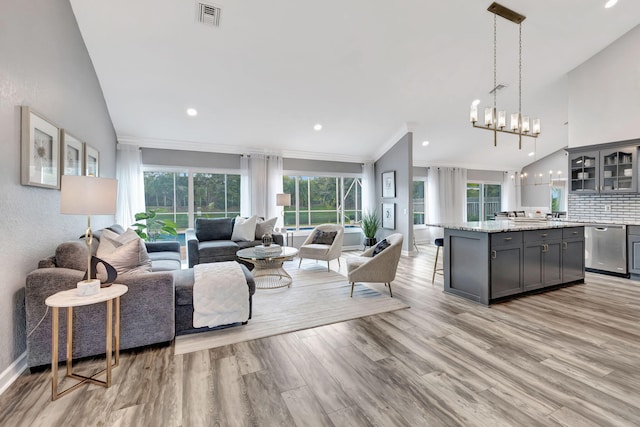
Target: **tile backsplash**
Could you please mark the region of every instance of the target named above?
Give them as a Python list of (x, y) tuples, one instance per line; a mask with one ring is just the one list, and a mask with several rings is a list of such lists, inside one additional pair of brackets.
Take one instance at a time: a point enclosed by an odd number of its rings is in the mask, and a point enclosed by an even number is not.
[(594, 221), (610, 221), (628, 224), (636, 223), (640, 223), (640, 194), (568, 194), (568, 217), (573, 220)]

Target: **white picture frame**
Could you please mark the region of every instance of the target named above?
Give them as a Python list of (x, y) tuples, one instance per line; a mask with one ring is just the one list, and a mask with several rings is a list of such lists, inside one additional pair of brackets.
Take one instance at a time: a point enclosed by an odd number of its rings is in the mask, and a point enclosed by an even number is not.
[(395, 203), (382, 203), (382, 228), (386, 229), (390, 229), (395, 230)]
[(395, 198), (395, 191), (396, 193), (395, 184), (395, 171), (390, 171), (382, 173), (382, 198)]
[(100, 168), (99, 167), (99, 151), (93, 147), (85, 143), (85, 175), (90, 176), (94, 176), (99, 177)]
[(43, 116), (26, 106), (21, 106), (21, 184), (26, 185), (52, 189), (60, 189), (60, 129)]
[(61, 130), (61, 175), (70, 175), (79, 176), (85, 174), (85, 163), (84, 144), (77, 138), (65, 130)]

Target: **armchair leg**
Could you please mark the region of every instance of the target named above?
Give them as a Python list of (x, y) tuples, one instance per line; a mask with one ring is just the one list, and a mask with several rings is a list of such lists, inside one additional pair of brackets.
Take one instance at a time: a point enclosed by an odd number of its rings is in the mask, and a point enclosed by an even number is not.
[(390, 281), (388, 284), (390, 295), (391, 298), (393, 298), (391, 286), (391, 285)]
[(338, 256), (337, 260), (339, 265), (339, 268), (341, 268), (340, 258)]
[(330, 261), (327, 261), (327, 267), (329, 273), (330, 271)]
[(351, 282), (351, 293), (350, 297), (354, 296), (353, 295), (353, 293), (355, 282)]
[(432, 280), (432, 284), (434, 284), (437, 267), (438, 258), (440, 247), (439, 245), (437, 248), (435, 260), (433, 270)]
[(299, 264), (298, 269), (300, 269), (301, 264), (302, 260), (301, 256), (299, 259)]

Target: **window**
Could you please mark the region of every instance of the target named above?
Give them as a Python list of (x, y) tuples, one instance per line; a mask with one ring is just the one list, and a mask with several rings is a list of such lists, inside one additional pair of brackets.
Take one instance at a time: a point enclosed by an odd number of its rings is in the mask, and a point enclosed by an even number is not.
[(424, 180), (417, 180), (413, 182), (412, 196), (413, 206), (413, 223), (414, 225), (426, 223), (426, 218), (425, 185), (426, 184)]
[(501, 184), (479, 183), (470, 183), (467, 183), (467, 221), (482, 221), (494, 219), (494, 213), (501, 210)]
[(208, 218), (215, 218), (234, 217), (240, 215), (240, 175), (230, 174), (204, 173), (193, 173), (194, 203), (194, 208), (195, 218), (201, 217)]
[(186, 172), (178, 172), (144, 171), (145, 205), (147, 210), (154, 210), (159, 211), (156, 216), (161, 219), (166, 219), (177, 223), (179, 228), (186, 228), (189, 226), (188, 209), (188, 176)]
[(195, 218), (202, 217), (212, 218), (223, 217), (232, 217), (240, 214), (240, 174), (234, 174), (207, 172), (148, 170), (143, 172), (145, 191), (145, 203), (147, 209), (160, 210), (157, 217), (171, 220), (177, 223), (179, 229), (184, 229), (194, 225)]
[(336, 177), (318, 176), (292, 176), (283, 176), (283, 192), (291, 194), (291, 206), (284, 208), (284, 225), (289, 228), (310, 228), (323, 223), (344, 224), (358, 223), (362, 215), (362, 204), (361, 197), (362, 191), (360, 178), (340, 176)]
[(566, 211), (566, 181), (562, 180), (553, 180), (550, 190), (551, 208), (551, 212), (559, 212)]

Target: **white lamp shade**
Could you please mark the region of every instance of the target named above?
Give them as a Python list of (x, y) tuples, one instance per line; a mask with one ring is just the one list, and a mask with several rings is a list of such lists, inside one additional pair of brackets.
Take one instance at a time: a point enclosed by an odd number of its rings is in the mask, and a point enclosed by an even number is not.
[(88, 176), (77, 176), (63, 175), (61, 179), (61, 214), (68, 214), (95, 215), (112, 215), (116, 213), (117, 195), (117, 179), (103, 178)]
[(291, 195), (289, 194), (283, 193), (279, 193), (277, 194), (276, 195), (276, 205), (279, 206), (290, 206), (291, 204)]

